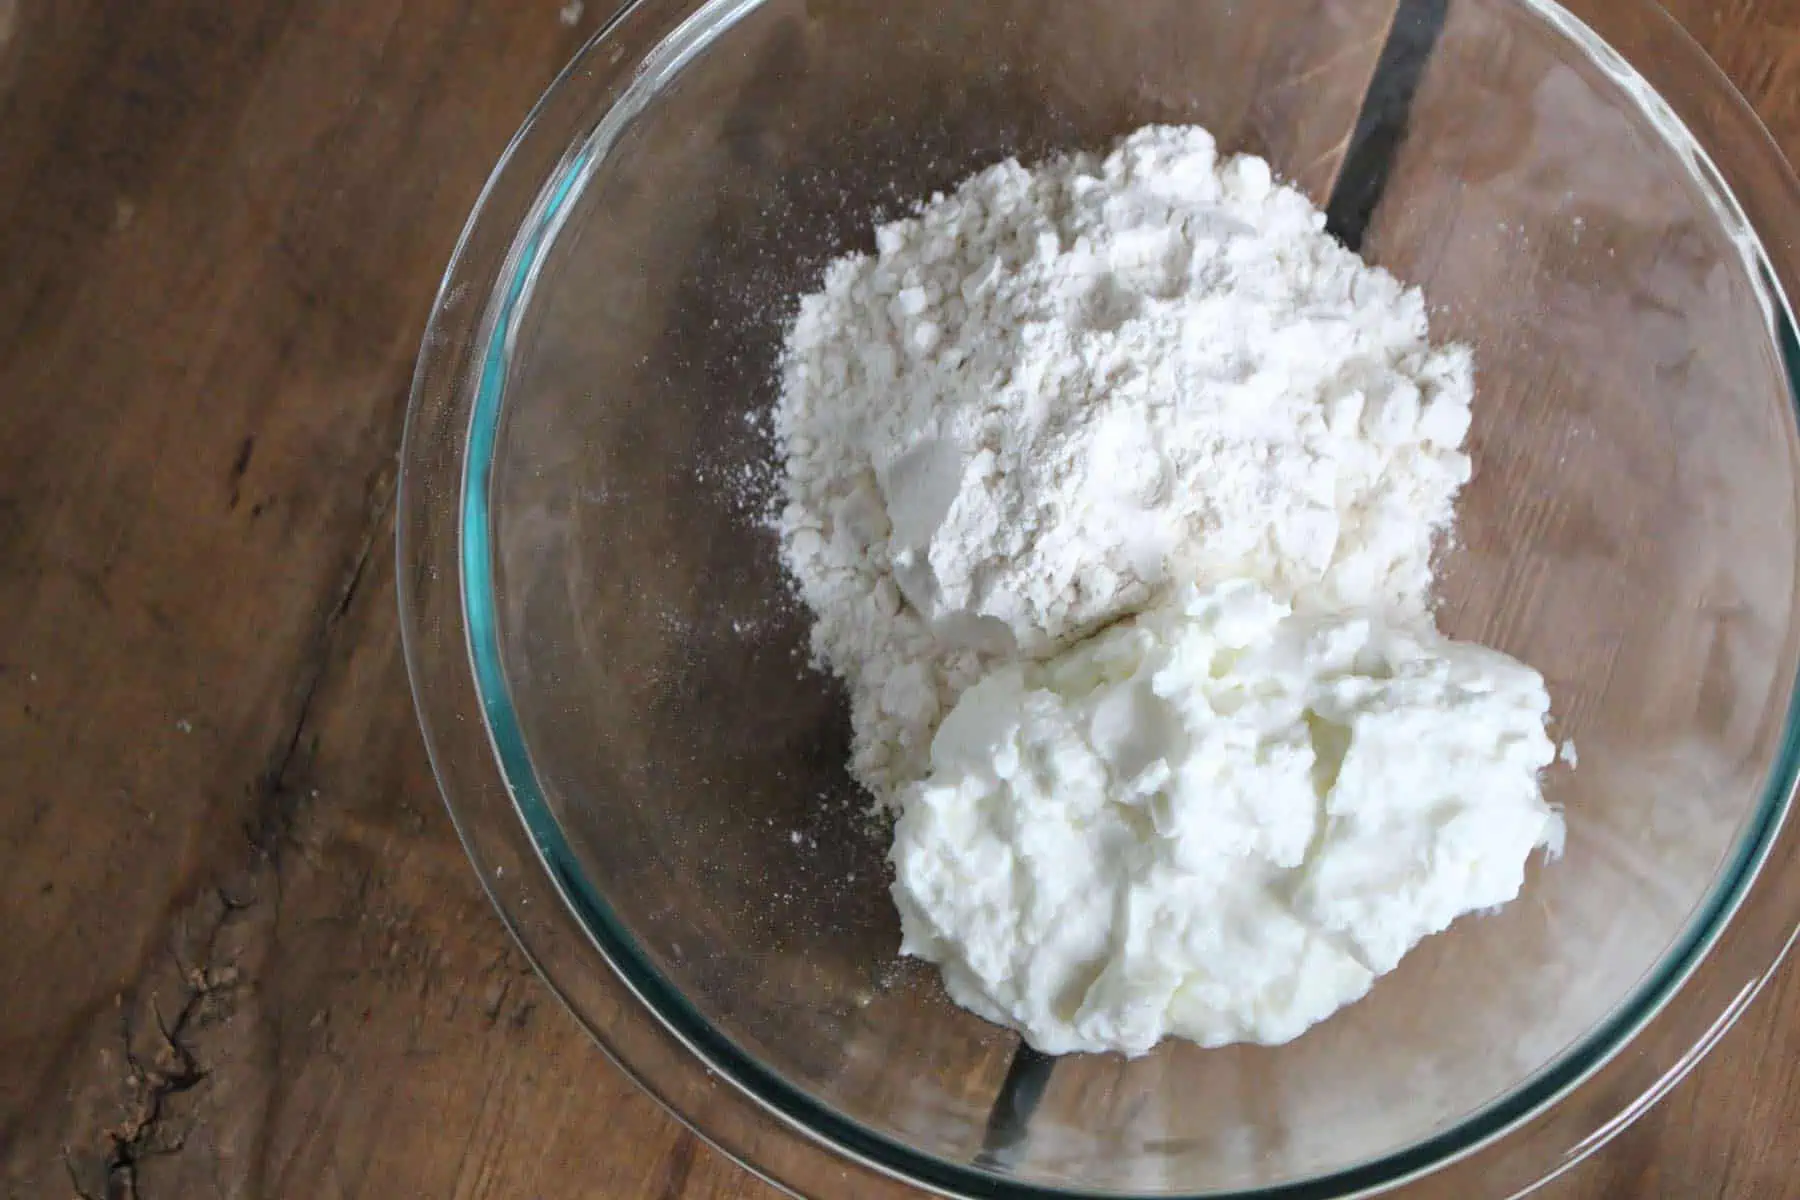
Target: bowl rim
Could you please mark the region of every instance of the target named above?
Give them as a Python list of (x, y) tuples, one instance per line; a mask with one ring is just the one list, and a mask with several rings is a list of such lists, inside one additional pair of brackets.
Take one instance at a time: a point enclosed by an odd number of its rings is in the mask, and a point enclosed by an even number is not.
[[(528, 959), (614, 1061), (701, 1137), (773, 1184), (811, 1190), (852, 1171), (870, 1185), (884, 1177), (949, 1196), (992, 1198), (1123, 1195), (1028, 1183), (923, 1153), (839, 1114), (746, 1053), (715, 1027), (639, 951), (629, 932), (585, 876), (537, 782), (501, 665), (493, 583), (489, 487), (516, 325), (571, 203), (619, 134), (666, 81), (764, 0), (633, 0), (596, 33), (540, 99), (492, 173), (463, 231), (435, 300), (414, 379), (402, 447), (396, 544), (402, 637), (414, 698), (439, 787), (489, 897)], [(1672, 1013), (1698, 973), (1721, 966), (1714, 950), (1765, 877), (1770, 860), (1800, 864), (1800, 836), (1789, 819), (1800, 769), (1799, 679), (1790, 689), (1784, 735), (1761, 802), (1688, 926), (1638, 988), (1607, 1018), (1524, 1083), (1438, 1133), (1370, 1161), (1297, 1182), (1198, 1196), (1296, 1200), (1371, 1195), (1458, 1165), (1517, 1173), (1516, 1153), (1493, 1155), (1497, 1144), (1531, 1133), (1567, 1096), (1595, 1085), (1654, 1022), (1678, 1016), (1701, 1033), (1660, 1047), (1635, 1101), (1571, 1143), (1561, 1130), (1520, 1177), (1526, 1190), (1575, 1165), (1665, 1094), (1723, 1034), (1773, 972), (1795, 939), (1797, 907), (1750, 951), (1758, 966), (1717, 1012)], [(1747, 172), (1707, 150), (1725, 144), (1786, 192), (1785, 209), (1800, 213), (1800, 185), (1749, 105), (1673, 17), (1646, 0), (1608, 6), (1600, 0), (1494, 0), (1528, 7), (1583, 48), (1642, 104), (1713, 182), (1725, 216), (1736, 220), (1770, 298), (1770, 329), (1788, 370), (1791, 396), (1800, 396), (1800, 339), (1788, 300), (1800, 278), (1800, 251), (1769, 250), (1727, 181)], [(580, 115), (571, 95), (576, 75), (610, 79), (613, 96), (597, 124), (571, 144), (563, 142), (558, 122)], [(1710, 95), (1672, 103), (1600, 30), (1635, 36), (1649, 75), (1692, 73), (1712, 84)], [(715, 1078), (727, 1082), (738, 1103), (695, 1106), (683, 1096)], [(445, 720), (463, 724), (479, 718), (486, 739), (455, 738)], [(579, 983), (596, 951), (607, 965), (606, 978)], [(595, 991), (620, 998), (603, 1017)], [(512, 887), (502, 885), (507, 863), (516, 864)], [(779, 1153), (754, 1149), (774, 1137)], [(1704, 142), (1689, 126), (1717, 135)]]

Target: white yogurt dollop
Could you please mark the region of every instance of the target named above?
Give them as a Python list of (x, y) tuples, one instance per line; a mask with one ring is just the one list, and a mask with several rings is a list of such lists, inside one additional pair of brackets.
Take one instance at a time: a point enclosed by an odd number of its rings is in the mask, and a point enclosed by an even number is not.
[(1018, 1029), (1042, 1052), (1146, 1052), (1166, 1036), (1208, 1045), (1286, 1042), (1360, 996), (1418, 942), (1460, 917), (1516, 898), (1532, 851), (1559, 848), (1563, 822), (1542, 798), (1538, 774), (1557, 754), (1544, 728), (1550, 702), (1540, 674), (1499, 652), (1364, 615), (1297, 615), (1257, 584), (1239, 581), (1195, 591), (1040, 662), (1000, 667), (963, 694), (934, 737), (929, 776), (903, 791), (892, 859), (906, 952), (939, 964), (951, 998), (981, 1015)]

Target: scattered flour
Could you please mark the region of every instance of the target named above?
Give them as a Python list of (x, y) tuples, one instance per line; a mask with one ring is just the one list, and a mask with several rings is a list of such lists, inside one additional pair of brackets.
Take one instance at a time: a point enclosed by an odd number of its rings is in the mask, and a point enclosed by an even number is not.
[(1106, 155), (996, 165), (876, 232), (876, 252), (835, 261), (790, 327), (774, 429), (785, 464), (782, 553), (815, 619), (813, 654), (847, 684), (854, 728), (853, 772), (899, 818), (893, 859), (908, 951), (941, 963), (953, 997), (1052, 1050), (1143, 1050), (1169, 1032), (1207, 1043), (1284, 1040), (1360, 994), (1423, 935), (1517, 893), (1526, 856), (1559, 828), (1536, 784), (1551, 756), (1542, 678), (1501, 655), (1444, 641), (1431, 626), (1432, 555), (1471, 467), (1462, 450), (1474, 387), (1468, 351), (1429, 343), (1423, 298), (1333, 242), (1318, 211), (1254, 157), (1220, 159), (1204, 130), (1151, 126)]

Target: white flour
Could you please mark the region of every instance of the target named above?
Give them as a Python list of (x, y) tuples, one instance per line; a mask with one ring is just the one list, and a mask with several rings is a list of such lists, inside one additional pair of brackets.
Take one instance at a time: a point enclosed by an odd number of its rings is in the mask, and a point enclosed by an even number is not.
[(1246, 156), (1217, 163), (1212, 138), (1201, 129), (1156, 127), (1136, 133), (1104, 160), (1074, 156), (1032, 170), (1003, 162), (876, 233), (879, 254), (834, 262), (819, 293), (805, 297), (790, 335), (776, 431), (788, 466), (782, 528), (787, 561), (817, 619), (815, 653), (849, 684), (856, 735), (854, 770), (880, 801), (922, 772), (931, 734), (948, 705), (992, 663), (1048, 653), (1153, 600), (1171, 580), (1252, 577), (1306, 609), (1369, 605), (1414, 617), (1427, 611), (1432, 545), (1470, 468), (1458, 447), (1470, 421), (1471, 363), (1464, 349), (1430, 347), (1422, 298), (1334, 243), (1304, 195), (1272, 183), (1266, 163)]
[[(1431, 557), (1471, 465), (1459, 448), (1469, 426), (1473, 368), (1464, 348), (1430, 346), (1422, 297), (1337, 245), (1304, 195), (1275, 183), (1259, 158), (1217, 160), (1212, 137), (1197, 128), (1152, 127), (1135, 133), (1104, 159), (1077, 154), (1030, 169), (1006, 161), (876, 231), (877, 253), (835, 261), (790, 328), (775, 427), (787, 470), (780, 526), (786, 562), (815, 616), (814, 654), (848, 685), (855, 737), (852, 768), (879, 802), (902, 811), (894, 857), (909, 949), (941, 963), (956, 998), (1022, 1029), (1045, 1049), (1142, 1049), (1169, 1030), (1205, 1041), (1282, 1040), (1362, 992), (1388, 955), (1339, 951), (1370, 938), (1399, 952), (1458, 913), (1509, 898), (1546, 817), (1531, 763), (1501, 745), (1534, 721), (1542, 738), (1543, 708), (1465, 706), (1444, 690), (1409, 693), (1403, 704), (1425, 753), (1388, 782), (1455, 779), (1498, 860), (1461, 875), (1462, 892), (1428, 898), (1413, 883), (1438, 876), (1405, 856), (1435, 855), (1427, 810), (1402, 807), (1371, 825), (1397, 858), (1387, 870), (1366, 840), (1356, 871), (1400, 889), (1384, 900), (1359, 893), (1330, 914), (1271, 903), (1243, 908), (1250, 937), (1226, 963), (1199, 933), (1191, 949), (1248, 990), (1218, 992), (1202, 1021), (1119, 982), (1131, 933), (1081, 896), (1010, 889), (1008, 905), (981, 901), (983, 880), (1025, 878), (1116, 900), (1134, 895), (1129, 854), (1106, 851), (1106, 821), (1076, 820), (1020, 774), (1022, 764), (1085, 764), (1089, 800), (1114, 817), (1133, 785), (1093, 739), (1158, 745), (1158, 734), (1215, 717), (1094, 699), (1119, 680), (1092, 679), (1071, 693), (1023, 686), (996, 705), (992, 682), (1087, 662), (1093, 635), (1122, 618), (1157, 609), (1131, 628), (1164, 628), (1173, 597), (1229, 583), (1294, 616), (1417, 632), (1439, 677), (1464, 660), (1430, 642)], [(1191, 835), (1189, 847), (1261, 837), (1256, 804), (1282, 782), (1267, 749), (1306, 739), (1319, 713), (1299, 702), (1288, 725), (1247, 742), (1249, 757), (1157, 800)], [(1314, 870), (1313, 862), (1241, 859), (1238, 876), (1171, 892), (1186, 905), (1274, 888), (1270, 870)], [(1318, 849), (1342, 828), (1329, 789), (1308, 787), (1288, 840)], [(1091, 917), (1074, 957), (1032, 940), (1027, 904)], [(1305, 934), (1284, 967), (1253, 949), (1288, 926)], [(959, 697), (985, 678), (979, 703), (958, 709), (956, 738), (932, 740)], [(1294, 990), (1292, 1011), (1268, 1010), (1258, 989)], [(1198, 646), (1213, 634), (1168, 628), (1170, 645)], [(1210, 662), (1230, 695), (1236, 654)], [(1332, 957), (1307, 946), (1337, 953), (1337, 975), (1297, 978)], [(1467, 660), (1538, 677), (1495, 654)], [(1469, 688), (1512, 686), (1500, 670)], [(1484, 762), (1511, 776), (1481, 783)]]

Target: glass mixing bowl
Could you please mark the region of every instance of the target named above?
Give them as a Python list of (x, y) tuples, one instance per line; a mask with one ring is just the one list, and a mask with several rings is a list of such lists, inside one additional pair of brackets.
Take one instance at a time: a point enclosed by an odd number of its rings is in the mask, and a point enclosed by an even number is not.
[[(408, 663), (439, 781), (493, 902), (547, 979), (620, 1064), (711, 1142), (764, 1175), (807, 1195), (902, 1196), (905, 1181), (952, 1195), (1353, 1195), (1427, 1177), (1425, 1195), (1509, 1195), (1575, 1162), (1666, 1091), (1743, 1009), (1793, 938), (1800, 891), (1792, 822), (1800, 496), (1794, 385), (1797, 185), (1751, 113), (1694, 45), (1651, 3), (1456, 0), (1400, 128), (1403, 95), (1372, 98), (1361, 136), (1349, 136), (1395, 8), (1375, 0), (639, 0), (584, 50), (545, 97), (495, 173), (456, 252), (425, 339), (404, 446), (399, 555)], [(761, 511), (771, 451), (764, 430), (784, 323), (831, 256), (872, 245), (871, 220), (1001, 157), (1092, 147), (1150, 121), (1199, 121), (1326, 199), (1347, 141), (1357, 176), (1336, 184), (1367, 255), (1428, 290), (1436, 333), (1475, 344), (1479, 391), (1459, 540), (1444, 553), (1442, 623), (1540, 667), (1580, 760), (1546, 781), (1569, 822), (1566, 854), (1534, 868), (1521, 901), (1430, 939), (1364, 1000), (1289, 1045), (1046, 1060), (943, 998), (931, 969), (899, 960), (880, 837), (868, 834), (847, 759), (844, 697), (806, 661), (808, 616), (791, 601)], [(1411, 0), (1393, 36), (1417, 38)]]

